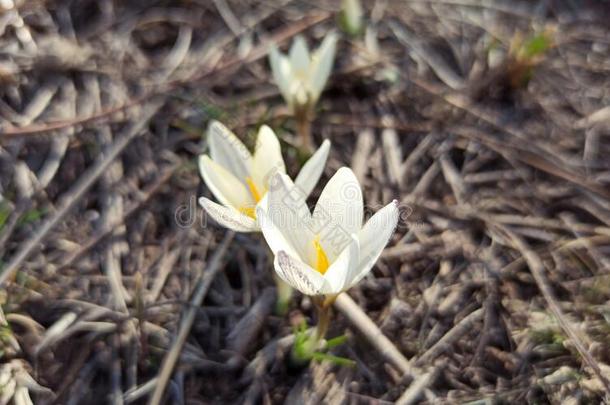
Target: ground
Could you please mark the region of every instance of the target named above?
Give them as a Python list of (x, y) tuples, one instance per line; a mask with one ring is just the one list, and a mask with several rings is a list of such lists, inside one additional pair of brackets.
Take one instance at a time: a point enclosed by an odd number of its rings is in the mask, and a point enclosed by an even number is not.
[[(0, 200), (1, 403), (25, 403), (24, 389), (36, 404), (146, 403), (157, 392), (162, 403), (522, 403), (603, 403), (610, 391), (610, 204), (610, 74), (610, 4), (606, 1), (397, 1), (364, 1), (366, 30), (352, 37), (341, 30), (339, 1), (76, 1), (6, 1), (0, 19)], [(258, 126), (268, 123), (279, 135), (290, 175), (296, 174), (308, 155), (295, 135), (296, 125), (271, 78), (267, 56), (270, 43), (286, 50), (296, 35), (304, 35), (313, 49), (333, 29), (341, 34), (333, 72), (318, 104), (312, 130), (314, 144), (333, 142), (321, 185), (341, 166), (351, 166), (362, 185), (368, 216), (396, 198), (401, 210), (398, 228), (370, 275), (348, 292), (352, 301), (336, 305), (328, 337), (346, 335), (347, 341), (330, 352), (355, 361), (352, 367), (321, 361), (297, 368), (287, 361), (294, 327), (304, 320), (312, 326), (316, 319), (310, 299), (296, 294), (287, 315), (275, 314), (272, 268), (263, 240), (255, 234), (233, 234), (215, 223), (197, 205), (198, 196), (213, 197), (199, 176), (196, 157), (207, 149), (205, 129), (212, 118), (222, 121), (251, 148)]]

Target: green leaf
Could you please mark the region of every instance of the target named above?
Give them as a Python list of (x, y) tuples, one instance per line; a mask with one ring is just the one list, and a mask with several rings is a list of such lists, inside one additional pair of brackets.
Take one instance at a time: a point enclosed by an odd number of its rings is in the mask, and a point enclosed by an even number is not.
[(187, 121), (182, 119), (176, 119), (172, 121), (172, 125), (177, 128), (187, 133), (196, 135), (197, 134), (204, 134), (205, 131), (198, 127), (191, 124)]
[(536, 35), (530, 38), (524, 43), (523, 48), (523, 53), (526, 58), (531, 58), (542, 54), (549, 49), (551, 44), (549, 39), (546, 34), (542, 33), (543, 34)]
[(557, 345), (558, 347), (562, 347), (565, 340), (564, 336), (556, 330), (552, 328), (543, 328), (539, 329), (535, 329), (530, 331), (530, 335), (533, 341), (537, 344), (546, 344)]
[(298, 347), (302, 346), (308, 339), (307, 328), (307, 323), (303, 320), (302, 322), (297, 325), (293, 327), (293, 333), (295, 336), (295, 341), (294, 345), (297, 349), (298, 351)]
[(341, 366), (354, 367), (356, 364), (356, 362), (350, 359), (319, 352), (314, 352), (312, 356), (313, 359), (319, 361), (328, 361), (334, 364)]
[(227, 116), (227, 113), (221, 108), (213, 104), (209, 103), (202, 99), (198, 104), (198, 105), (202, 112), (206, 114), (208, 119), (215, 119), (221, 121)]
[(17, 271), (15, 278), (16, 284), (21, 286), (25, 286), (27, 281), (29, 277), (28, 276), (25, 272), (21, 271)]
[(364, 31), (363, 24), (359, 27), (352, 26), (348, 21), (347, 17), (343, 9), (338, 15), (337, 19), (337, 23), (340, 29), (347, 34), (352, 37), (357, 37), (361, 35)]
[(43, 209), (36, 209), (36, 208), (30, 210), (26, 212), (20, 217), (18, 221), (18, 225), (21, 226), (26, 225), (39, 220), (45, 214), (45, 210)]
[(330, 349), (340, 345), (346, 342), (348, 338), (347, 337), (346, 335), (343, 335), (327, 340), (326, 344), (325, 349)]

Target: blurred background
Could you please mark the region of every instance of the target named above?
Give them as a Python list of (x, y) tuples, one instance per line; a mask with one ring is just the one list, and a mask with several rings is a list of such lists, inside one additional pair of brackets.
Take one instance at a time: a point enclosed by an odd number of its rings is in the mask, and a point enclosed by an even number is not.
[[(0, 0), (0, 404), (57, 404), (148, 403), (155, 389), (164, 394), (160, 403), (183, 404), (237, 403), (338, 404), (381, 403), (603, 403), (610, 390), (610, 25), (610, 5), (607, 1), (393, 0), (362, 1), (362, 15), (355, 30), (346, 22), (345, 1), (111, 1)], [(299, 147), (294, 122), (271, 78), (267, 54), (272, 43), (285, 52), (295, 36), (303, 34), (312, 50), (333, 30), (340, 34), (333, 72), (318, 104), (312, 127), (314, 145), (330, 138), (333, 146), (321, 185), (341, 166), (350, 166), (360, 180), (369, 214), (395, 198), (400, 201), (401, 219), (394, 236), (372, 273), (349, 293), (409, 364), (408, 373), (380, 351), (341, 313), (336, 314), (329, 336), (347, 335), (347, 341), (332, 352), (355, 361), (353, 368), (319, 361), (296, 371), (285, 364), (286, 338), (301, 321), (314, 322), (310, 299), (295, 295), (289, 315), (275, 316), (271, 264), (261, 240), (250, 234), (232, 235), (205, 216), (196, 199), (211, 194), (199, 177), (196, 157), (206, 150), (205, 129), (212, 118), (221, 121), (251, 147), (259, 125), (269, 124), (280, 137), (289, 174), (296, 174), (309, 153)]]

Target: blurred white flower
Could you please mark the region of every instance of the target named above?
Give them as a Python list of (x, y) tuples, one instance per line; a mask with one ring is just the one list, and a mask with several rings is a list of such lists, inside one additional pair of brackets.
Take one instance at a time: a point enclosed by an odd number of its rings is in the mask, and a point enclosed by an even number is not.
[(332, 68), (336, 49), (337, 35), (332, 31), (324, 39), (320, 47), (310, 54), (305, 39), (301, 36), (297, 36), (293, 42), (288, 55), (282, 55), (274, 44), (270, 52), (270, 63), (274, 79), (283, 97), (294, 115), (308, 114), (313, 108), (326, 84)]
[[(269, 181), (275, 173), (286, 173), (279, 141), (274, 132), (264, 124), (259, 130), (253, 155), (236, 136), (220, 122), (212, 121), (208, 128), (208, 140), (210, 155), (204, 154), (199, 157), (199, 170), (206, 184), (220, 204), (214, 202), (204, 197), (199, 198), (199, 202), (209, 215), (223, 226), (239, 232), (251, 232), (260, 231), (255, 210), (256, 205), (263, 200), (269, 188)], [(323, 171), (330, 150), (330, 141), (326, 140), (304, 165), (294, 182), (307, 194), (312, 191)]]
[(275, 175), (268, 196), (267, 204), (257, 206), (257, 214), (264, 237), (275, 255), (274, 267), (278, 275), (289, 285), (307, 295), (322, 295), (333, 296), (347, 290), (363, 278), (372, 268), (393, 233), (398, 221), (399, 212), (396, 200), (381, 209), (363, 226), (363, 201), (361, 188), (353, 172), (348, 168), (340, 168), (323, 189), (312, 215), (307, 207), (304, 194), (294, 185), (286, 175), (280, 174)]

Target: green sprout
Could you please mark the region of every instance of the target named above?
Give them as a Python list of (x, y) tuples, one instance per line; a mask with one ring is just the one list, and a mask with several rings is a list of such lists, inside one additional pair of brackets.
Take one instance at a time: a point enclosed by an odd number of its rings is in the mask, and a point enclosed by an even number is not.
[(326, 352), (327, 351), (344, 343), (347, 341), (347, 336), (343, 335), (324, 341), (322, 347), (317, 348), (319, 341), (311, 336), (310, 331), (307, 330), (307, 325), (305, 321), (295, 328), (294, 332), (295, 336), (295, 342), (292, 351), (292, 360), (297, 364), (305, 364), (312, 360), (320, 361), (328, 361), (336, 365), (341, 366), (354, 367), (356, 362), (348, 358), (332, 355)]
[(513, 87), (521, 87), (527, 84), (533, 75), (534, 68), (542, 61), (546, 53), (552, 48), (553, 44), (552, 31), (547, 29), (541, 32), (535, 33), (525, 38), (519, 32), (514, 36), (509, 51), (513, 63), (509, 70)]
[(341, 10), (338, 16), (338, 24), (340, 29), (349, 35), (355, 37), (361, 35), (364, 31), (363, 14), (363, 10), (359, 0), (342, 0)]
[(35, 222), (39, 220), (43, 217), (47, 210), (43, 209), (38, 209), (34, 208), (34, 209), (29, 210), (22, 215), (19, 219), (17, 223), (20, 226), (22, 226), (30, 224)]
[(521, 58), (526, 59), (532, 59), (536, 57), (541, 56), (551, 47), (551, 40), (547, 33), (542, 33), (533, 36), (525, 40), (518, 54)]

